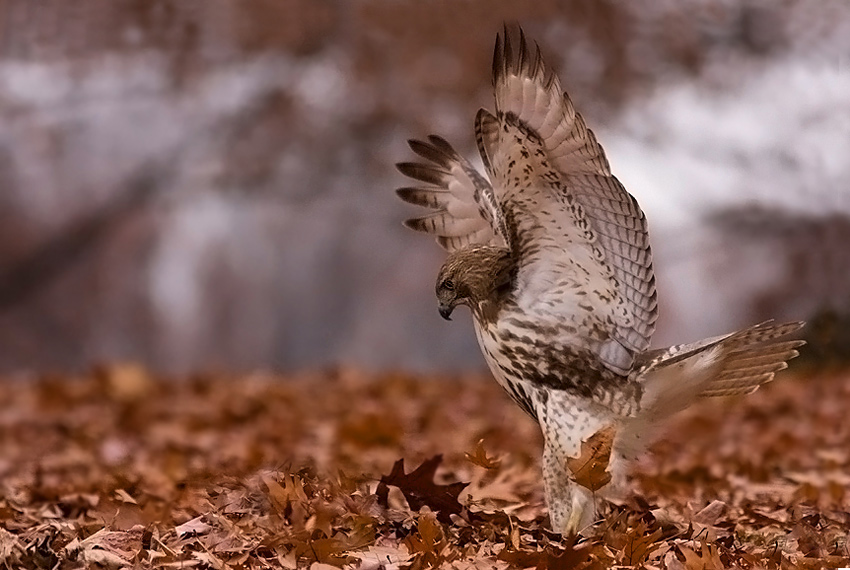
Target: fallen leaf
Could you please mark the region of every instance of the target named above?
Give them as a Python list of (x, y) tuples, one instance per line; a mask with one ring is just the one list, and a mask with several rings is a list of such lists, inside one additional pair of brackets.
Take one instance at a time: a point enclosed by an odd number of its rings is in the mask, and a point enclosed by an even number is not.
[(405, 564), (412, 558), (406, 546), (402, 543), (398, 547), (380, 546), (371, 546), (367, 551), (350, 552), (346, 554), (361, 561), (360, 570), (367, 568), (381, 568), (386, 569), (393, 565), (397, 568), (400, 564)]
[(193, 558), (201, 562), (206, 566), (215, 570), (228, 570), (229, 566), (220, 558), (209, 552), (193, 552), (192, 554)]
[(714, 526), (722, 515), (726, 512), (727, 506), (725, 502), (718, 500), (714, 500), (708, 505), (693, 516), (693, 521), (705, 525)]
[(645, 524), (641, 523), (638, 526), (631, 529), (626, 533), (626, 542), (622, 558), (621, 564), (628, 566), (635, 566), (645, 562), (650, 553), (660, 546), (658, 543), (662, 536), (662, 529), (659, 528), (649, 534)]
[(138, 504), (136, 500), (126, 491), (123, 489), (116, 489), (115, 494), (117, 499), (123, 502), (133, 504)]
[(403, 542), (412, 554), (416, 555), (421, 563), (427, 567), (439, 567), (445, 560), (443, 554), (448, 546), (448, 542), (441, 526), (437, 521), (433, 513), (426, 513), (418, 518), (417, 524), (418, 536), (414, 534), (408, 535)]
[(501, 462), (498, 458), (489, 457), (486, 452), (483, 446), (483, 439), (479, 439), (472, 453), (464, 453), (467, 460), (474, 464), (489, 470), (499, 469)]
[(566, 461), (576, 483), (594, 492), (606, 485), (611, 479), (611, 474), (607, 472), (613, 441), (616, 431), (612, 424), (599, 430), (582, 443), (580, 454), (577, 458), (569, 457)]
[[(505, 549), (500, 552), (496, 559), (509, 563), (512, 567), (525, 568), (532, 567), (542, 570), (570, 570), (590, 568), (594, 567), (594, 561), (590, 559), (591, 554), (595, 553), (600, 545), (590, 542), (584, 542), (579, 545), (576, 535), (563, 540), (557, 547), (553, 545), (541, 550), (525, 550)], [(603, 564), (598, 568), (608, 568), (610, 564)]]
[(95, 548), (83, 550), (81, 558), (88, 564), (96, 564), (108, 568), (120, 569), (128, 566), (131, 561), (113, 552), (106, 550)]
[(175, 531), (179, 537), (192, 536), (199, 536), (208, 533), (212, 527), (203, 520), (204, 516), (199, 516), (176, 527)]
[(724, 570), (725, 567), (720, 558), (717, 547), (703, 542), (699, 553), (683, 545), (678, 545), (678, 549), (685, 558), (684, 567), (687, 570)]
[(460, 482), (447, 485), (437, 485), (433, 480), (438, 466), (442, 460), (442, 455), (437, 455), (422, 463), (418, 468), (406, 475), (404, 471), (404, 460), (400, 459), (394, 464), (390, 474), (382, 477), (376, 491), (379, 500), (383, 506), (387, 507), (388, 485), (396, 486), (401, 490), (412, 510), (417, 511), (426, 505), (436, 512), (439, 520), (445, 523), (451, 523), (450, 514), (459, 514), (463, 511), (463, 507), (458, 500), (459, 493), (469, 484)]

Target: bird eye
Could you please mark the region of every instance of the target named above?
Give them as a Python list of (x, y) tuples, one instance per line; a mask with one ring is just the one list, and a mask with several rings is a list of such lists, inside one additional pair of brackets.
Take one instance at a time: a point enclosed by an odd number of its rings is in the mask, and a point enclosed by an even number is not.
[(453, 281), (449, 279), (442, 281), (442, 288), (443, 288), (449, 291), (453, 291), (455, 288)]

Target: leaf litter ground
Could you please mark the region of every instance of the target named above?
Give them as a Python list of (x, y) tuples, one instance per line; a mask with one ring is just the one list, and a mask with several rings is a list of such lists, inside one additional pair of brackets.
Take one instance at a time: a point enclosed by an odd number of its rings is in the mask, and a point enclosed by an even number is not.
[[(541, 442), (537, 427), (488, 379), (477, 376), (422, 377), (399, 373), (374, 375), (347, 370), (282, 377), (260, 374), (238, 377), (210, 374), (184, 379), (156, 378), (134, 365), (105, 366), (79, 377), (11, 378), (0, 384), (0, 564), (7, 568), (386, 568), (590, 568), (629, 567), (682, 569), (847, 567), (850, 526), (850, 374), (791, 374), (743, 400), (703, 402), (675, 419), (664, 437), (634, 469), (631, 496), (616, 505), (597, 500), (599, 522), (582, 536), (562, 539), (548, 531), (539, 472)], [(570, 468), (589, 487), (604, 480), (607, 447), (603, 433)]]

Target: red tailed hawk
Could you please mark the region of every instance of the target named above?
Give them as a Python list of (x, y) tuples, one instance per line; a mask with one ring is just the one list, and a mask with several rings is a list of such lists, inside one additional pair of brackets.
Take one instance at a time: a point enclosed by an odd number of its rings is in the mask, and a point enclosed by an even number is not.
[(475, 120), (476, 140), (487, 175), (480, 173), (439, 136), (409, 143), (413, 151), (428, 162), (398, 164), (400, 172), (424, 184), (397, 190), (402, 200), (432, 209), (429, 214), (406, 221), (409, 228), (433, 234), (449, 254), (439, 273), (436, 289), (440, 314), (447, 320), (457, 305), (469, 306), (481, 349), (495, 379), (521, 407), (539, 423), (544, 436), (543, 477), (551, 524), (556, 533), (575, 533), (592, 522), (595, 516), (592, 491), (576, 482), (567, 461), (580, 455), (581, 443), (598, 433), (614, 433), (609, 466), (611, 481), (600, 491), (613, 494), (624, 487), (626, 463), (644, 451), (658, 423), (701, 397), (751, 393), (794, 358), (802, 341), (778, 339), (800, 329), (803, 323), (761, 324), (732, 334), (660, 350), (648, 350), (657, 317), (656, 289), (646, 219), (635, 199), (612, 174), (603, 150), (542, 57), (538, 45), (528, 45), (521, 30), (511, 35), (506, 31), (496, 39), (493, 69), (496, 114), (480, 109)]

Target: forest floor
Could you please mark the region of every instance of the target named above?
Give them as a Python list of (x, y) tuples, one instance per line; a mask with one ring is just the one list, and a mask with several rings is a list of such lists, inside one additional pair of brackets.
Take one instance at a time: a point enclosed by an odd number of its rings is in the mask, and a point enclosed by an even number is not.
[(285, 376), (200, 374), (188, 379), (158, 378), (133, 365), (113, 365), (76, 377), (8, 378), (0, 386), (0, 566), (6, 568), (364, 568), (608, 568), (614, 566), (679, 569), (850, 567), (850, 374), (790, 371), (752, 396), (732, 401), (704, 401), (674, 419), (664, 437), (634, 469), (631, 496), (622, 505), (597, 501), (599, 522), (579, 537), (561, 539), (548, 531), (539, 468), (541, 441), (537, 427), (488, 379), (478, 376), (416, 376), (400, 373), (373, 375), (345, 369)]

